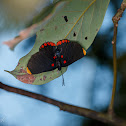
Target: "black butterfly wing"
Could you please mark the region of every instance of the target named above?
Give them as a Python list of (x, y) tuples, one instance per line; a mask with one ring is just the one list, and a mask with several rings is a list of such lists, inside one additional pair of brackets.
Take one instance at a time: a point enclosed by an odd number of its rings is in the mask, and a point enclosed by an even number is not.
[(76, 42), (72, 42), (67, 40), (66, 42), (62, 43), (63, 39), (61, 42), (61, 45), (58, 45), (58, 47), (61, 51), (61, 66), (64, 67), (69, 65), (83, 57), (85, 56), (83, 55), (87, 55), (83, 53), (86, 52), (80, 44)]
[(30, 60), (28, 61), (27, 68), (28, 66), (27, 70), (28, 68), (32, 74), (38, 74), (43, 72), (50, 71), (56, 69), (56, 60), (52, 57), (54, 57), (55, 44), (51, 42), (47, 42), (47, 43), (42, 44), (39, 50), (40, 51), (31, 56)]

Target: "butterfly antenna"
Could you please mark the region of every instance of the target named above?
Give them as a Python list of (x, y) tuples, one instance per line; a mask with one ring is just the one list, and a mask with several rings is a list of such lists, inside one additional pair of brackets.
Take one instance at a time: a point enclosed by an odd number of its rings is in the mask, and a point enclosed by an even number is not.
[(63, 73), (62, 74), (62, 70), (61, 69), (62, 79), (62, 86), (65, 86)]

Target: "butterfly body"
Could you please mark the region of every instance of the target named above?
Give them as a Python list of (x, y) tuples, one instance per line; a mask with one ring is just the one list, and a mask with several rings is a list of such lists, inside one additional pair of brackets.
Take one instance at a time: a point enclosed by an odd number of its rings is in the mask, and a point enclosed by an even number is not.
[(56, 47), (55, 51), (54, 55), (55, 53), (56, 64), (56, 66), (60, 72), (61, 69), (61, 57), (60, 59), (61, 55), (61, 50), (57, 49), (57, 47)]
[(52, 42), (47, 42), (41, 45), (38, 52), (31, 56), (30, 60), (28, 62), (27, 69), (27, 73), (30, 73), (28, 72), (29, 70), (31, 74), (38, 74), (44, 72), (51, 71), (57, 68), (58, 68), (59, 72), (63, 66), (64, 67), (65, 67), (71, 64), (84, 56), (84, 51), (86, 52), (82, 47), (81, 45), (76, 42), (72, 42), (68, 40), (60, 40), (62, 41), (58, 41), (57, 44), (56, 44)]

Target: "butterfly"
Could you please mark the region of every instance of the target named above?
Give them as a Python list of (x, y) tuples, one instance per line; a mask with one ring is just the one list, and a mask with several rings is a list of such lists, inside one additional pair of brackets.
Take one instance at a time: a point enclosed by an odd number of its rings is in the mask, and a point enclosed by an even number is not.
[(44, 72), (51, 71), (57, 68), (58, 68), (59, 71), (61, 71), (61, 68), (69, 65), (78, 60), (86, 55), (86, 51), (84, 49), (79, 43), (67, 40), (68, 39), (65, 39), (58, 41), (57, 44), (56, 44), (52, 42), (46, 42), (41, 45), (38, 52), (34, 54), (33, 54), (28, 62), (27, 67), (27, 73), (30, 74), (38, 74)]

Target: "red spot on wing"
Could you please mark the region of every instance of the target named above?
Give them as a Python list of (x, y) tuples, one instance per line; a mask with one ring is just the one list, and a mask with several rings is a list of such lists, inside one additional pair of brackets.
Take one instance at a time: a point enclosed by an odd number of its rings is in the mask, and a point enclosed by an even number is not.
[(54, 67), (54, 63), (52, 63), (51, 66)]
[(66, 40), (62, 40), (62, 43), (66, 42), (64, 41)]
[(41, 44), (40, 49), (44, 48), (44, 45), (42, 45)]
[(47, 42), (43, 44), (40, 46), (40, 49), (44, 48), (44, 47), (49, 45), (50, 46), (56, 46), (55, 43), (51, 42)]
[(58, 56), (54, 56), (53, 59), (56, 59), (57, 57)]
[(47, 43), (44, 43), (44, 46), (47, 46)]
[(68, 40), (66, 39), (61, 41), (64, 43), (66, 42), (66, 43), (71, 41)]
[(53, 43), (50, 43), (51, 46), (53, 46)]
[(47, 45), (50, 45), (50, 42), (47, 42)]
[(64, 41), (67, 42), (67, 40)]
[(57, 42), (57, 46), (63, 44), (61, 43), (65, 43), (66, 41), (66, 43), (71, 41), (68, 41), (70, 40), (64, 39), (62, 40)]
[(66, 60), (64, 60), (63, 62), (65, 65), (66, 61)]
[(56, 46), (55, 43), (51, 42), (49, 42), (51, 46)]
[(61, 58), (63, 58), (63, 55), (61, 55)]
[(57, 44), (57, 46), (62, 44), (62, 41), (58, 41)]

